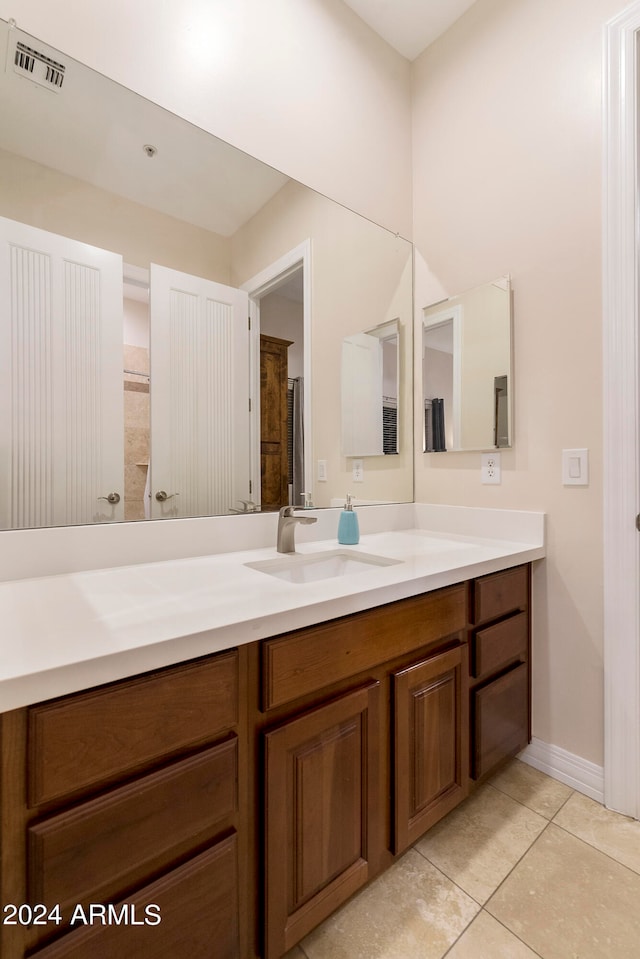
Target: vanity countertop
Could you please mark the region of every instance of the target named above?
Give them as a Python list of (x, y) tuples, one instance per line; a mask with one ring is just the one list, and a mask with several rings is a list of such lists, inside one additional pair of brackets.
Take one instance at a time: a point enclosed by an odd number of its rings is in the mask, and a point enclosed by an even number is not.
[[(244, 565), (281, 556), (273, 547), (27, 579), (0, 583), (0, 712), (222, 650), (373, 607), (544, 557), (542, 514), (520, 514), (540, 518), (529, 538), (495, 539), (477, 535), (477, 523), (472, 536), (440, 529), (412, 528), (363, 534), (359, 545), (339, 548), (400, 561), (310, 583), (290, 583)], [(301, 555), (337, 549), (336, 539), (300, 543), (296, 549)]]

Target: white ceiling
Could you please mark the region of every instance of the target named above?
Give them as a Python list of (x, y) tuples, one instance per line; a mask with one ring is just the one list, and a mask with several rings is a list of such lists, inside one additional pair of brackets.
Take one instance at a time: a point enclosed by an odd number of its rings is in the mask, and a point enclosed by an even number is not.
[[(44, 53), (65, 63), (68, 71), (60, 94), (44, 90), (0, 66), (0, 147), (219, 234), (230, 236), (288, 182), (285, 176), (150, 103), (38, 41), (36, 45)], [(349, 7), (407, 59), (415, 57), (473, 4), (474, 0), (345, 0)], [(7, 24), (0, 20), (0, 51), (4, 52), (9, 38)], [(157, 155), (150, 160), (142, 150), (144, 143), (157, 147)], [(12, 38), (32, 43), (32, 39), (16, 30)]]
[(407, 59), (413, 60), (430, 44), (464, 13), (476, 0), (343, 0), (347, 5), (378, 34)]
[[(2, 66), (5, 57), (0, 57), (0, 148), (172, 216), (229, 237), (287, 183), (287, 176), (179, 118), (19, 30), (12, 31), (11, 43), (19, 39), (67, 67), (62, 90), (58, 93), (44, 88)], [(3, 54), (10, 35), (6, 23), (0, 20), (0, 50)], [(150, 159), (143, 150), (145, 143), (154, 146), (158, 153)]]

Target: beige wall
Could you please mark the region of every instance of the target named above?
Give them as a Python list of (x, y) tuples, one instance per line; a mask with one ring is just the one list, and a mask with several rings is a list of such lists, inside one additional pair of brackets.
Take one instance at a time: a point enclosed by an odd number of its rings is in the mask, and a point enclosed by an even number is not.
[(182, 0), (179, 4), (152, 0), (68, 0), (61, 4), (43, 0), (0, 0), (0, 18), (15, 18), (19, 27), (282, 171), (408, 237), (411, 227), (410, 66), (340, 0)]
[[(327, 507), (335, 497), (342, 501), (349, 490), (357, 500), (380, 501), (411, 501), (413, 497), (413, 467), (411, 377), (412, 354), (411, 335), (412, 312), (410, 243), (290, 180), (232, 239), (232, 285), (240, 286), (306, 240), (311, 239), (311, 394), (314, 504)], [(343, 337), (397, 318), (401, 324), (401, 383), (405, 384), (399, 408), (400, 455), (367, 457), (364, 462), (364, 482), (353, 485), (352, 462), (340, 454), (341, 396), (340, 370)], [(315, 464), (319, 459), (327, 462), (328, 482), (317, 482)]]
[[(601, 765), (602, 761), (602, 584), (601, 257), (601, 59), (603, 23), (626, 5), (618, 0), (479, 0), (411, 69), (412, 101), (409, 96), (409, 65), (379, 40), (338, 0), (256, 0), (218, 6), (190, 0), (178, 5), (146, 0), (67, 0), (63, 5), (41, 0), (0, 0), (0, 17), (18, 17), (19, 26), (286, 172), (406, 236), (410, 231), (412, 166), (417, 288), (416, 309), (506, 273), (512, 275), (515, 312), (515, 447), (502, 453), (503, 485), (481, 487), (479, 454), (416, 455), (416, 498), (429, 501), (544, 510), (548, 516), (548, 558), (535, 575), (534, 634), (534, 735)], [(559, 477), (562, 447), (589, 447), (592, 482), (588, 488), (563, 488)], [(335, 437), (335, 426), (328, 421), (315, 456)], [(211, 17), (222, 11), (206, 30), (195, 22), (196, 14)], [(408, 115), (412, 103), (413, 146)]]
[[(603, 761), (601, 298), (601, 85), (603, 24), (624, 7), (616, 0), (481, 0), (413, 65), (414, 236), (420, 260), (416, 310), (444, 295), (452, 295), (510, 272), (514, 291), (515, 367), (515, 447), (502, 453), (502, 486), (481, 486), (479, 454), (416, 455), (416, 499), (434, 502), (543, 510), (548, 514), (548, 558), (535, 573), (533, 690), (533, 735), (600, 765)], [(586, 446), (590, 451), (590, 485), (586, 488), (561, 486), (561, 449)]]
[(0, 215), (121, 254), (125, 263), (148, 269), (151, 262), (187, 272), (223, 283), (229, 283), (230, 267), (230, 243), (226, 238), (155, 211), (13, 154), (0, 150)]
[(263, 297), (260, 302), (260, 332), (291, 341), (287, 351), (288, 361), (288, 376), (292, 378), (304, 375), (303, 311), (302, 303), (282, 296), (275, 292)]

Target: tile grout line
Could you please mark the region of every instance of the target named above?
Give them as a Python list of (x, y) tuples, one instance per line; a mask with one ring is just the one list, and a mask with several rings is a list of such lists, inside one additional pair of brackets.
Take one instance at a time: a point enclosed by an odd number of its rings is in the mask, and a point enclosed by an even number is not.
[(464, 935), (468, 932), (471, 926), (475, 923), (479, 916), (483, 913), (499, 924), (506, 931), (525, 946), (533, 955), (539, 959), (545, 959), (540, 954), (516, 933), (508, 927), (502, 922), (490, 913), (482, 906), (478, 912), (446, 950), (439, 959), (445, 959)]
[[(492, 786), (496, 791), (546, 820), (545, 826), (523, 854), (519, 858), (484, 903), (478, 903), (480, 907), (479, 911), (447, 949), (440, 959), (445, 959), (457, 943), (465, 934), (483, 911), (497, 922), (535, 955), (541, 959), (540, 954), (527, 942), (495, 916), (486, 908), (495, 895), (548, 829), (552, 825), (597, 852), (636, 875), (640, 875), (639, 871), (617, 859), (558, 823), (554, 821), (562, 810), (577, 791), (572, 789), (570, 793), (557, 809), (551, 819), (546, 818), (525, 803), (505, 792), (497, 786)], [(477, 900), (441, 870), (419, 850), (416, 850), (435, 868), (467, 896), (477, 903)], [(488, 781), (485, 785), (494, 785)]]
[[(568, 802), (577, 791), (573, 790), (572, 794), (567, 799), (559, 808), (550, 822), (565, 833), (582, 842), (586, 845), (605, 856), (622, 867), (628, 869), (636, 875), (640, 875), (640, 870), (628, 865), (615, 857), (615, 856), (605, 851), (588, 840), (580, 836), (573, 832), (565, 826), (555, 821), (557, 817)], [(606, 810), (608, 808), (600, 803), (596, 803)], [(584, 795), (579, 792), (578, 795)]]
[(635, 875), (640, 876), (640, 869), (635, 868), (623, 862), (610, 853), (605, 851), (588, 840), (580, 836), (558, 823), (552, 821), (550, 824), (552, 824), (566, 835), (571, 837), (582, 843), (589, 848), (605, 857), (614, 863), (629, 871)]
[[(484, 912), (505, 928), (537, 956), (540, 956), (528, 943), (507, 927), (488, 911), (486, 907), (493, 897), (514, 871), (552, 823), (553, 819), (548, 819), (530, 807), (494, 786), (495, 790), (546, 821), (545, 825), (529, 846), (518, 859), (484, 903), (480, 903), (479, 901), (444, 872), (414, 845), (413, 848), (435, 869), (466, 896), (479, 906), (479, 910), (473, 918), (465, 927), (456, 939), (447, 949), (440, 959), (444, 959), (461, 937), (465, 934), (481, 912)], [(571, 795), (563, 802), (554, 815), (558, 814), (574, 793), (573, 789)], [(488, 781), (485, 785), (492, 785)]]
[(483, 908), (483, 911), (488, 915), (502, 927), (519, 941), (528, 949), (530, 950), (532, 954), (540, 959), (545, 959), (542, 955), (527, 942), (511, 929), (507, 926), (499, 919)]
[(525, 802), (513, 796), (493, 783), (489, 780), (484, 784), (490, 786), (497, 791), (523, 806), (530, 811), (535, 813), (550, 822), (552, 822), (555, 817), (572, 797), (577, 791), (569, 787), (566, 788), (572, 789), (570, 795), (563, 801), (550, 819), (549, 819), (543, 814), (534, 809)]
[(455, 886), (459, 891), (481, 909), (483, 908), (482, 904), (466, 890), (464, 889), (431, 860), (420, 850), (413, 846), (412, 849), (417, 853), (448, 882)]
[(525, 851), (518, 859), (484, 903), (483, 908), (487, 906), (499, 890), (509, 878), (515, 870), (538, 842), (552, 823), (552, 821), (547, 819), (544, 827)]
[[(416, 852), (445, 879), (453, 885), (465, 896), (479, 907), (476, 913), (442, 955), (440, 959), (445, 959), (483, 911), (519, 941), (539, 959), (543, 959), (535, 949), (499, 919), (487, 910), (487, 906), (499, 890), (552, 824), (574, 838), (605, 856), (612, 861), (636, 874), (640, 873), (636, 870), (578, 836), (554, 820), (577, 791), (573, 789), (556, 810), (550, 819), (490, 781), (484, 783), (503, 795), (546, 821), (544, 827), (510, 869), (483, 904), (479, 901), (450, 877), (426, 855), (417, 848), (418, 840), (411, 848)], [(298, 947), (305, 959), (309, 958), (301, 943), (297, 943)]]
[[(456, 887), (480, 907), (482, 910), (493, 896), (546, 830), (553, 821), (543, 816), (535, 810), (520, 801), (493, 787), (497, 791), (545, 821), (545, 825), (538, 835), (534, 839), (494, 890), (484, 903), (480, 902), (466, 890), (461, 887), (427, 856), (427, 855), (417, 848), (420, 839), (411, 847), (423, 857), (434, 868), (449, 881), (453, 883)], [(557, 810), (556, 815), (565, 804), (564, 802), (561, 807)], [(482, 785), (489, 786), (492, 785), (488, 782)], [(567, 797), (566, 803), (570, 797)]]
[(508, 878), (534, 846), (552, 823), (550, 820), (545, 820), (545, 826), (535, 838), (514, 864), (485, 901), (484, 903), (480, 902), (470, 893), (449, 876), (426, 855), (414, 846), (412, 848), (446, 879), (451, 883), (478, 906), (480, 910), (484, 910), (486, 906)]

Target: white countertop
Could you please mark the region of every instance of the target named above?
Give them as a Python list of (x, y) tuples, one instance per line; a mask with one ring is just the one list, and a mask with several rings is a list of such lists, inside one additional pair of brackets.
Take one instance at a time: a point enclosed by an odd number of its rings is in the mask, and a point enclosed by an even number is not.
[[(363, 570), (311, 583), (290, 583), (247, 567), (246, 563), (280, 557), (273, 547), (33, 578), (0, 583), (0, 712), (143, 672), (425, 592), (544, 556), (543, 514), (511, 512), (508, 528), (514, 539), (496, 539), (476, 534), (487, 526), (477, 514), (507, 514), (511, 511), (471, 510), (464, 515), (473, 536), (436, 527), (459, 528), (461, 524), (442, 521), (439, 513), (416, 514), (418, 527), (363, 534), (358, 545), (338, 548), (398, 560), (396, 564)], [(305, 554), (338, 549), (334, 538), (297, 544), (297, 553)], [(521, 529), (515, 522), (517, 517), (529, 518)]]

